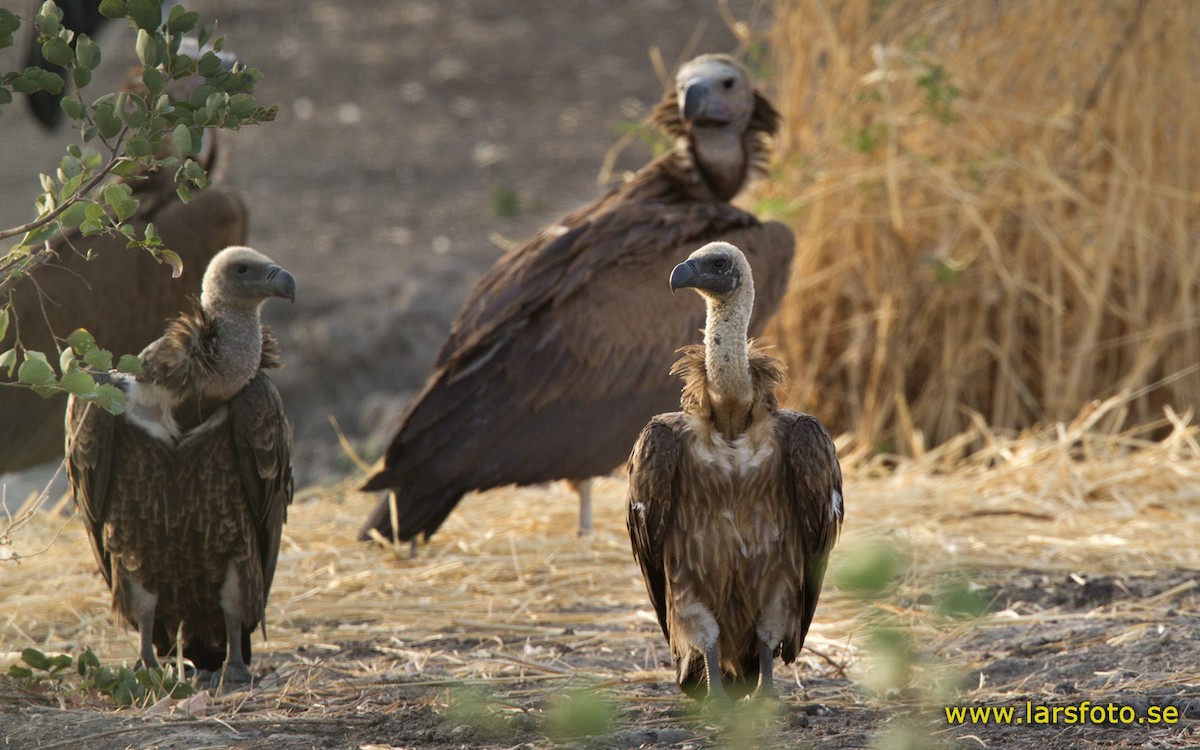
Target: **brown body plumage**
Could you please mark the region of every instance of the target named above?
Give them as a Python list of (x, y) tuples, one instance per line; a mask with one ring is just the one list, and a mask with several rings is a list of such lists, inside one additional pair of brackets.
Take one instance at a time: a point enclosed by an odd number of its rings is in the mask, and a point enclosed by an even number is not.
[(101, 572), (112, 590), (114, 610), (141, 633), (141, 661), (149, 666), (173, 649), (178, 625), (183, 624), (184, 654), (202, 670), (215, 670), (228, 661), (233, 682), (249, 680), (250, 634), (261, 623), (274, 572), (286, 510), (292, 496), (291, 435), (279, 395), (264, 370), (279, 365), (275, 339), (260, 325), (259, 308), (269, 296), (295, 296), (292, 276), (250, 248), (229, 248), (214, 258), (205, 277), (200, 309), (174, 319), (165, 334), (142, 351), (143, 371), (136, 379), (114, 373), (110, 379), (126, 393), (125, 413), (116, 417), (94, 405), (72, 398), (66, 418), (68, 471), (73, 496), (85, 522)]
[[(192, 202), (180, 202), (171, 173), (160, 171), (142, 179), (128, 180), (140, 207), (127, 224), (140, 235), (148, 223), (154, 223), (166, 246), (180, 255), (185, 268), (180, 279), (171, 279), (171, 268), (154, 260), (147, 252), (128, 249), (124, 235), (83, 237), (74, 232), (53, 242), (57, 257), (15, 288), (12, 306), (25, 347), (55, 356), (55, 336), (64, 337), (77, 328), (85, 326), (102, 346), (118, 354), (138, 352), (162, 333), (166, 321), (188, 309), (188, 299), (199, 294), (203, 270), (216, 253), (228, 246), (245, 244), (247, 232), (247, 212), (237, 193), (215, 184), (195, 193)], [(24, 389), (0, 387), (0, 473), (16, 471), (62, 456), (64, 399), (44, 399)], [(213, 181), (220, 181), (222, 151), (216, 133), (210, 133), (208, 150), (201, 157)], [(10, 347), (18, 328), (14, 325), (0, 344), (0, 352)], [(97, 257), (90, 261), (81, 254), (89, 248)]]
[[(777, 126), (777, 115), (765, 98), (755, 92), (743, 68), (725, 56), (703, 56), (683, 67), (677, 86), (656, 110), (656, 122), (677, 139), (676, 146), (604, 197), (547, 228), (500, 259), (472, 291), (441, 350), (426, 386), (410, 405), (386, 454), (385, 466), (364, 484), (366, 490), (390, 490), (363, 527), (363, 539), (373, 530), (405, 540), (434, 533), (465, 492), (510, 484), (529, 484), (558, 479), (584, 480), (612, 470), (623, 461), (645, 420), (676, 402), (678, 389), (668, 374), (673, 351), (691, 340), (703, 317), (649, 292), (688, 248), (719, 237), (739, 244), (768, 281), (751, 328), (761, 330), (782, 299), (794, 247), (792, 231), (780, 223), (763, 221), (727, 203), (767, 161), (767, 141)], [(581, 527), (586, 531), (591, 522), (585, 499), (581, 509)]]
[(627, 521), (633, 547), (661, 626), (676, 657), (678, 684), (693, 697), (743, 695), (761, 686), (770, 691), (772, 660), (777, 654), (790, 664), (803, 644), (819, 597), (827, 559), (842, 519), (841, 476), (835, 449), (824, 427), (811, 416), (777, 408), (774, 392), (782, 383), (782, 364), (757, 341), (747, 341), (746, 327), (754, 297), (749, 267), (736, 247), (715, 242), (698, 251), (672, 275), (672, 287), (696, 287), (709, 301), (704, 345), (686, 346), (673, 371), (684, 379), (682, 411), (656, 416), (643, 430), (629, 459), (629, 500)]

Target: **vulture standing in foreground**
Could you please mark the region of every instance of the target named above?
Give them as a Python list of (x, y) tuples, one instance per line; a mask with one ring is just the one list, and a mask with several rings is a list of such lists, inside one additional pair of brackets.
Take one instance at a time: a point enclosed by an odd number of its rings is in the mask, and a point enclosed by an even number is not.
[(774, 390), (782, 384), (782, 364), (756, 340), (746, 340), (755, 294), (750, 266), (738, 248), (719, 241), (700, 248), (670, 273), (671, 289), (694, 287), (707, 302), (704, 344), (686, 346), (672, 372), (683, 376), (682, 411), (658, 415), (645, 426), (629, 459), (628, 530), (660, 624), (675, 657), (678, 683), (689, 696), (725, 701), (751, 693), (772, 694), (772, 663), (777, 654), (790, 664), (803, 644), (818, 601), (828, 557), (843, 520), (842, 480), (836, 450), (825, 428), (814, 417), (777, 408)]
[(435, 370), (402, 417), (381, 469), (366, 481), (363, 490), (388, 490), (360, 533), (365, 541), (375, 532), (392, 541), (432, 536), (465, 492), (512, 484), (532, 484), (559, 479), (574, 480), (580, 493), (580, 532), (591, 530), (589, 478), (611, 471), (623, 462), (646, 419), (676, 404), (678, 389), (668, 374), (674, 350), (690, 341), (703, 319), (697, 312), (680, 309), (650, 291), (686, 250), (716, 238), (738, 243), (769, 282), (750, 328), (758, 331), (777, 309), (784, 292), (794, 248), (794, 234), (780, 222), (763, 222), (728, 202), (765, 166), (779, 117), (768, 101), (755, 91), (745, 67), (726, 55), (703, 55), (682, 66), (674, 88), (656, 108), (654, 121), (677, 140), (674, 149), (652, 161), (618, 188), (539, 233), (501, 258), (471, 292), (436, 360)]
[(125, 412), (118, 417), (72, 396), (66, 420), (67, 465), (72, 494), (88, 531), (96, 558), (113, 595), (113, 606), (121, 618), (139, 630), (141, 665), (152, 667), (175, 647), (177, 630), (182, 623), (183, 653), (199, 670), (221, 672), (226, 684), (249, 683), (250, 635), (263, 619), (289, 503), (292, 498), (291, 435), (278, 392), (263, 370), (278, 365), (276, 340), (260, 323), (260, 308), (271, 297), (294, 299), (295, 282), (291, 274), (249, 247), (230, 247), (215, 256), (204, 275), (200, 309), (174, 319), (163, 336), (142, 350), (143, 372), (135, 378), (113, 372), (108, 379), (125, 393)]
[[(137, 352), (159, 336), (168, 320), (188, 309), (188, 299), (200, 293), (201, 276), (210, 259), (225, 247), (245, 244), (249, 217), (238, 194), (219, 185), (227, 152), (216, 131), (208, 131), (201, 155), (195, 158), (209, 171), (210, 187), (194, 192), (192, 201), (185, 204), (178, 198), (172, 174), (162, 171), (127, 179), (140, 206), (127, 223), (140, 235), (148, 222), (155, 225), (166, 246), (180, 255), (184, 269), (181, 278), (172, 280), (169, 266), (157, 262), (147, 251), (127, 249), (128, 240), (121, 234), (82, 237), (75, 231), (53, 242), (57, 258), (40, 267), (14, 288), (13, 303), (15, 322), (0, 340), (0, 352), (10, 349), (18, 329), (24, 346), (55, 359), (56, 336), (65, 336), (80, 326), (89, 329), (100, 345), (118, 354)], [(43, 399), (27, 389), (0, 386), (0, 474), (30, 467), (62, 457), (64, 399)], [(83, 255), (89, 249), (97, 256), (90, 261)]]

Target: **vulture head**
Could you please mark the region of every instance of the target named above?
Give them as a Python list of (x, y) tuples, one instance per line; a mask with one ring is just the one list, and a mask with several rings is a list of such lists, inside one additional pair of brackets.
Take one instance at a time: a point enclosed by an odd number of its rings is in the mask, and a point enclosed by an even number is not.
[(748, 72), (741, 64), (728, 55), (711, 54), (700, 56), (686, 63), (677, 74), (675, 83), (680, 117), (687, 130), (726, 131), (740, 136), (747, 128), (755, 107), (755, 93)]
[(202, 282), (201, 306), (208, 313), (224, 311), (254, 311), (269, 299), (275, 297), (286, 298), (294, 302), (296, 287), (295, 279), (289, 272), (273, 262), (266, 256), (248, 247), (233, 246), (220, 251), (209, 263)]
[(753, 280), (750, 266), (743, 253), (732, 244), (717, 241), (709, 243), (692, 253), (686, 261), (675, 266), (670, 277), (670, 285), (673, 292), (683, 288), (693, 288), (707, 301), (718, 302), (749, 298), (748, 307), (753, 305)]

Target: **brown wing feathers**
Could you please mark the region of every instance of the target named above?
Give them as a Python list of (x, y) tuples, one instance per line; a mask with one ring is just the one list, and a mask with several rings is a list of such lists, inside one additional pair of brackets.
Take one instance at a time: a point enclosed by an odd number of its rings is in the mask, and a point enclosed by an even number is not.
[[(693, 340), (703, 320), (701, 312), (656, 293), (680, 255), (717, 237), (737, 242), (769, 283), (764, 286), (752, 328), (758, 332), (780, 304), (794, 246), (791, 231), (779, 223), (763, 223), (715, 192), (681, 118), (677, 94), (670, 92), (656, 111), (659, 125), (680, 139), (676, 149), (655, 159), (624, 184), (544, 230), (500, 259), (472, 291), (439, 354), (434, 372), (401, 419), (382, 468), (363, 485), (363, 490), (390, 490), (365, 524), (360, 538), (369, 538), (371, 530), (404, 540), (434, 533), (465, 491), (511, 484), (526, 484), (558, 479), (585, 479), (609, 471), (624, 461), (645, 419), (676, 404), (679, 390), (669, 372), (675, 349)], [(760, 95), (743, 136), (750, 172), (763, 163), (778, 116)], [(401, 527), (392, 529), (393, 502)]]

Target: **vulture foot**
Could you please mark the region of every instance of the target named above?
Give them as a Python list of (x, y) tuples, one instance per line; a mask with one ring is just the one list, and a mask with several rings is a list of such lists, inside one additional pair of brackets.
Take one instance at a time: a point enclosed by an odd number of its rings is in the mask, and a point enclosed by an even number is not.
[(148, 661), (143, 659), (139, 659), (134, 663), (133, 670), (135, 672), (146, 670), (158, 669), (160, 665), (155, 657), (151, 656)]
[(198, 682), (201, 686), (206, 684), (215, 692), (225, 693), (233, 692), (251, 685), (252, 681), (252, 675), (245, 664), (237, 663), (227, 663), (225, 667), (220, 671), (211, 672), (206, 670), (199, 673)]

